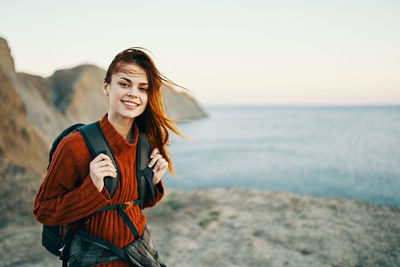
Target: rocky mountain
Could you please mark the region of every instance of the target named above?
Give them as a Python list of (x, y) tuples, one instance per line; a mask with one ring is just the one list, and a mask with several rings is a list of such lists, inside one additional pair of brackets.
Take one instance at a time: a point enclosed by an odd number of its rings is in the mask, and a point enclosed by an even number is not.
[(4, 39), (0, 39), (0, 112), (2, 115), (0, 118), (0, 158), (7, 162), (18, 165), (34, 169), (39, 172), (43, 171), (45, 166), (43, 164), (47, 159), (47, 150), (48, 144), (46, 138), (33, 126), (28, 122), (27, 110), (23, 100), (17, 90), (18, 84), (17, 76), (15, 72), (13, 60), (10, 54), (10, 50)]
[(195, 99), (184, 91), (180, 90), (180, 91), (175, 92), (163, 87), (163, 100), (165, 104), (165, 110), (169, 117), (178, 120), (187, 121), (189, 120), (203, 118), (207, 116), (205, 112), (201, 108)]

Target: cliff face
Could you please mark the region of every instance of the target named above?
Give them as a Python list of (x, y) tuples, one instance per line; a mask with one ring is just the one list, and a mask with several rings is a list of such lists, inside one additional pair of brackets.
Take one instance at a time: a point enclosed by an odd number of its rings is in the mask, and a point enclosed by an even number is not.
[(203, 118), (207, 116), (200, 106), (196, 100), (186, 93), (184, 92), (177, 93), (164, 87), (162, 87), (163, 100), (164, 102), (166, 112), (168, 117), (175, 120), (189, 120)]
[(81, 65), (71, 69), (56, 71), (49, 79), (55, 95), (51, 102), (62, 112), (69, 121), (76, 121), (86, 123), (99, 119), (99, 117), (107, 111), (106, 100), (102, 89), (103, 81), (105, 74), (104, 70), (92, 65)]
[(4, 39), (0, 39), (0, 127), (0, 158), (11, 163), (34, 169), (40, 172), (44, 170), (43, 162), (46, 162), (48, 145), (45, 138), (33, 127), (30, 124), (27, 119), (27, 110), (15, 86), (18, 85), (16, 73), (15, 73), (13, 60), (10, 54), (10, 50)]
[(48, 80), (39, 76), (35, 76), (24, 73), (17, 73), (18, 83), (18, 91), (26, 107), (28, 120), (34, 126), (45, 136), (49, 142), (55, 138), (65, 127), (69, 123), (67, 119), (51, 101), (54, 97), (54, 93), (49, 85)]

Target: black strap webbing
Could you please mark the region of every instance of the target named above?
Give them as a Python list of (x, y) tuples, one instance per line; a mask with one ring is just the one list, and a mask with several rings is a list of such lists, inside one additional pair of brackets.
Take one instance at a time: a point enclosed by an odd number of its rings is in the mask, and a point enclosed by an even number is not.
[(112, 197), (117, 189), (120, 177), (120, 170), (117, 162), (109, 144), (106, 139), (100, 127), (99, 121), (91, 123), (78, 128), (94, 158), (96, 157), (101, 153), (107, 154), (111, 160), (117, 171), (117, 178), (107, 177), (104, 178), (104, 185), (108, 191), (111, 197)]
[(80, 234), (86, 239), (91, 241), (92, 242), (100, 244), (107, 247), (108, 248), (121, 258), (123, 260), (129, 262), (128, 258), (127, 258), (125, 253), (124, 250), (118, 247), (112, 243), (107, 241), (100, 238), (97, 238), (90, 235), (88, 233), (83, 227), (79, 227), (78, 229)]
[(133, 223), (130, 219), (128, 215), (124, 212), (122, 205), (118, 205), (117, 207), (117, 211), (118, 213), (122, 218), (127, 225), (133, 235), (135, 239), (136, 240), (140, 239), (141, 236), (139, 234), (136, 228)]

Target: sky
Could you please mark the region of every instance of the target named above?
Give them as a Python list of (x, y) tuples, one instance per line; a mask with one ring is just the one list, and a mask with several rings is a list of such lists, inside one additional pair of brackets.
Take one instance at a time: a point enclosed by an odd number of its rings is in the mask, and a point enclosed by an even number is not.
[(54, 1), (0, 0), (0, 36), (8, 41), (17, 71), (48, 77), (56, 70), (74, 67), (81, 64), (93, 64), (106, 69), (116, 54), (129, 47), (138, 46), (149, 49), (160, 71), (175, 82), (191, 90), (192, 94), (205, 105), (400, 105), (400, 0), (366, 0), (346, 1), (310, 0), (270, 1), (266, 0), (228, 1), (209, 0), (199, 1), (142, 1), (126, 0)]

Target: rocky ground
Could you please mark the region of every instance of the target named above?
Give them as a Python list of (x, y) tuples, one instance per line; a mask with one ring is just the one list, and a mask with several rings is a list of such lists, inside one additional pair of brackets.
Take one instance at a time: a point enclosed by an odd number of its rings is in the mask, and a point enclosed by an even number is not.
[[(319, 198), (306, 195), (298, 195), (281, 192), (272, 192), (247, 189), (207, 189), (203, 190), (189, 191), (168, 190), (165, 199), (157, 206), (145, 211), (155, 244), (168, 266), (400, 266), (400, 212), (399, 208), (375, 206), (356, 201), (338, 198)], [(40, 245), (40, 226), (28, 218), (25, 222), (18, 222), (22, 227), (9, 224), (0, 230), (0, 266), (59, 266), (58, 260), (44, 251)]]

